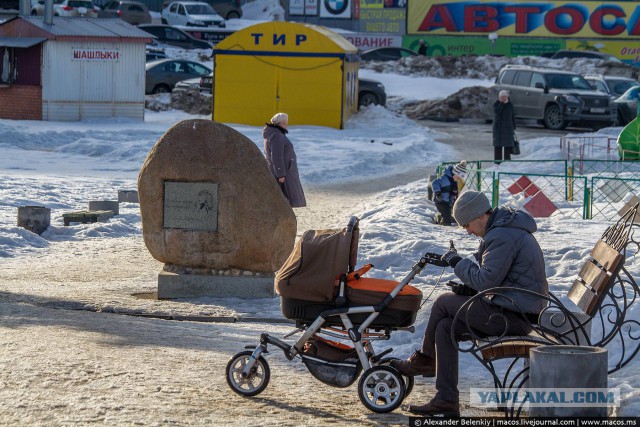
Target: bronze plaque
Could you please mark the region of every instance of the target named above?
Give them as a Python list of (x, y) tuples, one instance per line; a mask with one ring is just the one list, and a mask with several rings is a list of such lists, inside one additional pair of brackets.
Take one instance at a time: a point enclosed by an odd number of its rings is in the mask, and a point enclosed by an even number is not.
[(192, 182), (164, 181), (164, 229), (180, 229), (200, 231), (217, 231), (218, 201), (218, 188), (219, 184), (216, 182)]

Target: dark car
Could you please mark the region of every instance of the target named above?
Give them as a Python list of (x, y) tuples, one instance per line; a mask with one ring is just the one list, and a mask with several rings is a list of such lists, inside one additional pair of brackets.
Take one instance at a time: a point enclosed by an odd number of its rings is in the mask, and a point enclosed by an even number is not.
[[(386, 103), (386, 94), (384, 86), (381, 82), (374, 80), (362, 78), (359, 78), (358, 107), (373, 105), (380, 105), (384, 106)], [(176, 86), (180, 85), (180, 90), (184, 90), (191, 89), (206, 93), (212, 93), (212, 87), (213, 73), (206, 76), (202, 76), (199, 81), (193, 79), (181, 82)]]
[[(233, 19), (237, 19), (241, 17), (243, 12), (240, 4), (240, 0), (200, 0), (211, 5), (214, 10), (222, 17), (226, 20)], [(163, 10), (170, 4), (172, 0), (165, 0), (162, 4), (162, 8)]]
[(146, 63), (146, 71), (145, 94), (170, 93), (173, 89), (177, 82), (210, 74), (213, 70), (201, 64), (196, 62), (185, 60), (164, 59), (164, 60), (151, 61)]
[(614, 100), (621, 96), (630, 88), (640, 84), (638, 81), (632, 78), (615, 76), (592, 74), (588, 74), (583, 76), (592, 86), (595, 90), (606, 93)]
[(149, 24), (153, 21), (147, 6), (143, 3), (137, 1), (125, 0), (113, 0), (106, 3), (102, 10), (98, 11), (98, 17), (103, 18), (119, 18), (133, 25)]
[(377, 61), (394, 61), (406, 57), (418, 56), (418, 54), (410, 49), (395, 47), (383, 47), (379, 48), (376, 48), (365, 51), (360, 54), (361, 60), (366, 61), (376, 60)]
[(168, 25), (154, 24), (144, 24), (137, 27), (155, 36), (158, 42), (168, 45), (175, 46), (187, 49), (211, 49), (212, 45), (205, 41), (193, 37), (180, 29)]
[(637, 117), (638, 109), (638, 101), (640, 97), (640, 84), (627, 90), (624, 94), (614, 101), (618, 111), (618, 125), (623, 126), (629, 123)]
[(19, 4), (20, 0), (0, 0), (0, 9), (6, 9), (19, 10)]
[(559, 50), (551, 56), (551, 59), (576, 58), (587, 58), (601, 60), (617, 62), (622, 62), (621, 60), (613, 55), (607, 53), (592, 51), (583, 51), (563, 50)]
[(358, 107), (366, 106), (374, 104), (384, 106), (386, 103), (386, 94), (384, 86), (381, 82), (374, 80), (362, 78), (359, 78)]

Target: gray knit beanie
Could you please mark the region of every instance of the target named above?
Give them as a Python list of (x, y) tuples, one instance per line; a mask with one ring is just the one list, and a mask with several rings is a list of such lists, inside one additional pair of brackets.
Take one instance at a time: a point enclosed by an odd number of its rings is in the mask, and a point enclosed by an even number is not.
[(453, 206), (453, 215), (457, 223), (461, 226), (466, 225), (475, 219), (481, 216), (491, 209), (491, 205), (485, 194), (481, 192), (471, 191), (466, 191), (458, 197)]

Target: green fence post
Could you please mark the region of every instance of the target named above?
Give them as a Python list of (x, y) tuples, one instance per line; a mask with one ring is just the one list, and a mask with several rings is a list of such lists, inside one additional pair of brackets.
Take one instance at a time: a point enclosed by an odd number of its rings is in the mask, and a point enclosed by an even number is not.
[(591, 205), (592, 201), (591, 198), (591, 194), (589, 189), (585, 184), (584, 197), (583, 219), (591, 219), (592, 212), (591, 211)]
[(493, 208), (497, 207), (499, 199), (499, 174), (497, 179), (494, 171), (493, 173), (493, 179), (492, 200), (492, 206)]
[(573, 196), (573, 169), (571, 166), (567, 171), (567, 177), (566, 181), (567, 185), (565, 189), (565, 200), (572, 201), (573, 201), (574, 197)]

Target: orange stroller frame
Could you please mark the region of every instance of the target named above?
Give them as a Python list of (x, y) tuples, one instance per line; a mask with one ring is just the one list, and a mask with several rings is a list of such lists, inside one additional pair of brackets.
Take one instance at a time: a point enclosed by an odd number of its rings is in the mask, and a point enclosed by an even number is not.
[[(244, 396), (256, 396), (266, 388), (270, 379), (270, 368), (264, 356), (268, 353), (268, 344), (280, 348), (288, 360), (300, 357), (314, 377), (331, 386), (349, 387), (359, 376), (358, 395), (364, 406), (374, 412), (390, 412), (397, 408), (413, 388), (413, 377), (404, 377), (388, 363), (394, 359), (386, 356), (393, 351), (390, 347), (379, 354), (375, 353), (373, 343), (390, 339), (391, 332), (398, 330), (414, 332), (413, 323), (422, 300), (422, 292), (409, 284), (427, 264), (443, 265), (437, 254), (427, 253), (415, 264), (403, 280), (399, 282), (388, 280), (360, 277), (373, 266), (368, 265), (354, 272), (359, 233), (357, 217), (352, 217), (347, 227), (340, 230), (307, 231), (299, 241), (289, 258), (276, 277), (276, 288), (281, 297), (281, 307), (285, 317), (295, 319), (297, 329), (285, 335), (284, 339), (298, 333), (303, 333), (292, 345), (265, 332), (261, 334), (259, 346), (248, 346), (230, 359), (226, 367), (226, 381), (233, 391)], [(340, 253), (335, 271), (331, 271), (331, 262), (317, 262), (315, 254), (327, 255), (333, 248)], [(316, 292), (317, 282), (326, 282), (326, 289)], [(330, 340), (323, 337), (349, 341), (352, 346)], [(312, 279), (326, 274), (331, 280)], [(304, 270), (315, 270), (311, 276)]]

